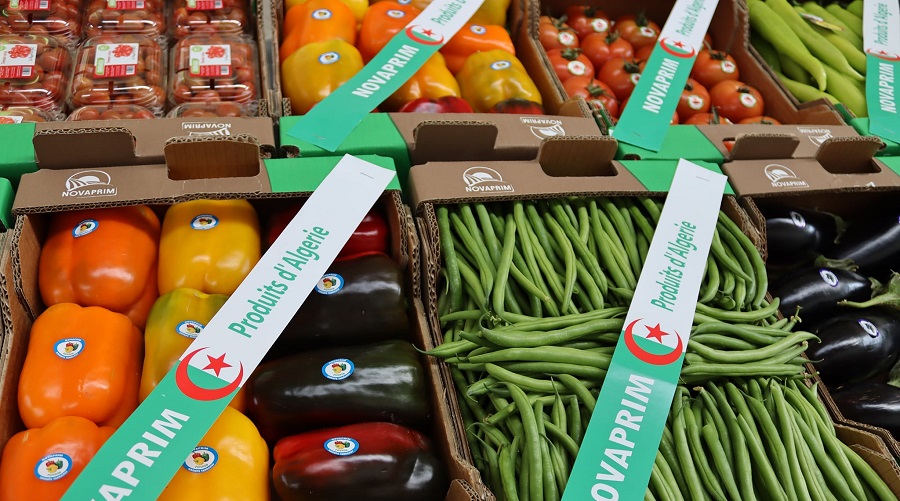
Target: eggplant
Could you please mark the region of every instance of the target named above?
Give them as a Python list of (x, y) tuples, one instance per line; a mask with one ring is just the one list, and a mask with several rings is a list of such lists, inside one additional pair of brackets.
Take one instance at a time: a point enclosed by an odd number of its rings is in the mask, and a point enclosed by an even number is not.
[(832, 398), (841, 412), (846, 418), (869, 425), (883, 428), (891, 432), (895, 438), (900, 437), (900, 388), (889, 384), (876, 382), (863, 382), (850, 385), (831, 392)]
[(765, 211), (768, 256), (767, 264), (778, 266), (789, 266), (809, 263), (819, 255), (827, 253), (834, 245), (838, 235), (838, 218), (826, 213), (802, 209), (780, 207)]
[(887, 310), (874, 309), (870, 310), (844, 312), (821, 323), (818, 327), (810, 330), (820, 338), (820, 342), (810, 341), (806, 354), (807, 358), (816, 362), (816, 366), (822, 378), (830, 387), (862, 381), (878, 374), (889, 370), (900, 357), (900, 315)]
[(840, 243), (831, 251), (825, 254), (831, 259), (837, 261), (851, 261), (857, 266), (860, 273), (877, 277), (883, 277), (893, 269), (900, 271), (900, 211), (896, 210), (887, 215), (874, 218), (867, 221), (851, 225), (841, 239)]
[(872, 283), (866, 277), (846, 270), (826, 268), (805, 268), (783, 278), (769, 289), (775, 297), (781, 298), (780, 309), (785, 316), (791, 316), (795, 314), (798, 307), (802, 308), (799, 315), (802, 320), (811, 323), (817, 323), (833, 313), (838, 302), (843, 300), (864, 301), (871, 297)]

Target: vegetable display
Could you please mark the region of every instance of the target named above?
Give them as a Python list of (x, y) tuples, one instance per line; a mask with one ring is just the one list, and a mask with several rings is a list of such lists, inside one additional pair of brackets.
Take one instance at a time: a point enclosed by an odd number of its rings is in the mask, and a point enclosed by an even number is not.
[(93, 37), (105, 34), (135, 34), (164, 39), (167, 33), (167, 23), (165, 17), (165, 3), (161, 0), (126, 1), (112, 0), (90, 0), (87, 4), (84, 22), (84, 29), (86, 36)]
[(214, 35), (218, 34), (227, 35), (236, 35), (249, 32), (251, 27), (250, 23), (251, 13), (249, 0), (219, 0), (213, 1), (175, 0), (170, 10), (169, 26), (170, 34), (177, 39), (194, 34)]
[(70, 53), (51, 36), (30, 35), (0, 35), (0, 80), (0, 107), (13, 106), (31, 106), (53, 115), (61, 114), (65, 107), (66, 91), (71, 66)]
[(82, 18), (84, 6), (82, 0), (47, 0), (43, 2), (23, 2), (12, 0), (1, 0), (0, 5), (0, 34), (28, 34), (42, 36), (49, 36), (58, 41), (60, 45), (73, 46), (77, 43), (82, 34)]
[(172, 75), (170, 86), (170, 102), (174, 105), (186, 103), (196, 103), (233, 102), (247, 107), (252, 111), (259, 98), (259, 74), (255, 43), (248, 38), (224, 35), (191, 35), (178, 41), (174, 48)]

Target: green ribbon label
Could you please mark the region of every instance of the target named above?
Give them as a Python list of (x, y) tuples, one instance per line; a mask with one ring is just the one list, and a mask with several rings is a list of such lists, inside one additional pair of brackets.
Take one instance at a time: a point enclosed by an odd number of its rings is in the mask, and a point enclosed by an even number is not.
[(869, 132), (900, 143), (900, 115), (898, 115), (898, 95), (900, 91), (900, 30), (900, 3), (896, 0), (867, 0), (864, 4), (864, 42), (867, 61), (866, 95), (867, 109), (870, 121)]
[(286, 133), (290, 136), (305, 141), (332, 152), (338, 148), (365, 116), (409, 80), (422, 65), (464, 26), (485, 0), (436, 0), (431, 3), (384, 47), (363, 69), (299, 119), (293, 128)]
[[(85, 501), (155, 500), (244, 383), (327, 270), (360, 222), (395, 176), (395, 172), (347, 155), (322, 182), (291, 222), (232, 295), (148, 397), (104, 445), (64, 495), (63, 501)], [(334, 210), (336, 200), (340, 200), (340, 210)]]
[(611, 131), (611, 135), (619, 141), (656, 152), (660, 150), (698, 52), (702, 49), (703, 39), (719, 0), (678, 0), (675, 4), (636, 86), (616, 126)]
[(563, 496), (563, 501), (604, 500), (643, 500), (679, 378), (692, 324), (698, 296), (727, 177), (682, 159), (679, 164), (655, 233), (625, 321), (625, 327), (620, 337), (580, 449), (585, 452), (577, 457)]

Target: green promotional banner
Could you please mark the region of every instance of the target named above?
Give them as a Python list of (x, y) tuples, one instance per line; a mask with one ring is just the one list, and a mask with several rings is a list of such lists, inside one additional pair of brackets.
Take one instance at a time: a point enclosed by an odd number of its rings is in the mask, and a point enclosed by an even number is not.
[(365, 116), (397, 90), (472, 17), (484, 0), (436, 0), (431, 3), (384, 47), (363, 69), (299, 119), (286, 134), (333, 152), (338, 148)]
[(677, 0), (659, 36), (657, 45), (654, 49), (617, 124), (610, 133), (619, 141), (656, 152), (660, 150), (693, 65), (698, 53), (702, 48), (703, 39), (717, 6), (718, 0)]
[(700, 287), (715, 228), (726, 180), (725, 176), (685, 160), (680, 160), (642, 271), (617, 345), (577, 457), (563, 495), (563, 501), (603, 500), (643, 500), (676, 388), (689, 338)]
[(870, 132), (893, 141), (900, 142), (900, 115), (897, 111), (900, 92), (900, 3), (896, 0), (867, 0), (864, 5), (864, 42), (867, 59), (866, 86), (865, 90)]
[[(64, 494), (63, 501), (86, 501), (155, 500), (163, 490), (259, 363), (309, 294), (315, 289), (340, 250), (388, 185), (396, 176), (395, 172), (347, 155), (334, 167), (271, 247), (181, 357), (179, 362), (104, 445)], [(340, 210), (335, 210), (335, 201), (339, 201)]]

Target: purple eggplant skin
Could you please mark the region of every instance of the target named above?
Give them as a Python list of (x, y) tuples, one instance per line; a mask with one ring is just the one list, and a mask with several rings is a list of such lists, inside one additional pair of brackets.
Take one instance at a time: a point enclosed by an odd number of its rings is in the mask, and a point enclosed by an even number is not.
[(885, 383), (875, 382), (863, 382), (845, 386), (831, 392), (831, 396), (845, 418), (862, 423), (883, 428), (891, 432), (895, 438), (900, 437), (900, 388)]
[(816, 362), (816, 367), (825, 383), (830, 387), (834, 387), (849, 383), (859, 382), (889, 370), (900, 357), (900, 315), (888, 310), (869, 309), (861, 311), (847, 311), (824, 321), (811, 331), (820, 338), (820, 342), (810, 341), (806, 354), (807, 358)]
[(828, 214), (804, 209), (779, 207), (770, 209), (764, 210), (767, 239), (767, 249), (768, 253), (767, 264), (777, 266), (793, 266), (812, 262), (819, 254), (827, 254), (833, 246), (838, 233), (836, 219)]
[(886, 216), (882, 216), (863, 222), (851, 225), (841, 239), (840, 243), (824, 255), (835, 260), (851, 260), (859, 267), (857, 271), (863, 274), (880, 278), (888, 273), (892, 268), (896, 271), (900, 271), (900, 208), (891, 212)]
[(805, 268), (783, 278), (770, 288), (772, 295), (781, 299), (780, 310), (785, 316), (790, 317), (796, 313), (797, 307), (801, 308), (799, 315), (804, 322), (817, 323), (834, 314), (837, 302), (846, 299), (852, 301), (865, 301), (871, 297), (872, 284), (866, 277), (846, 270), (827, 268)]

